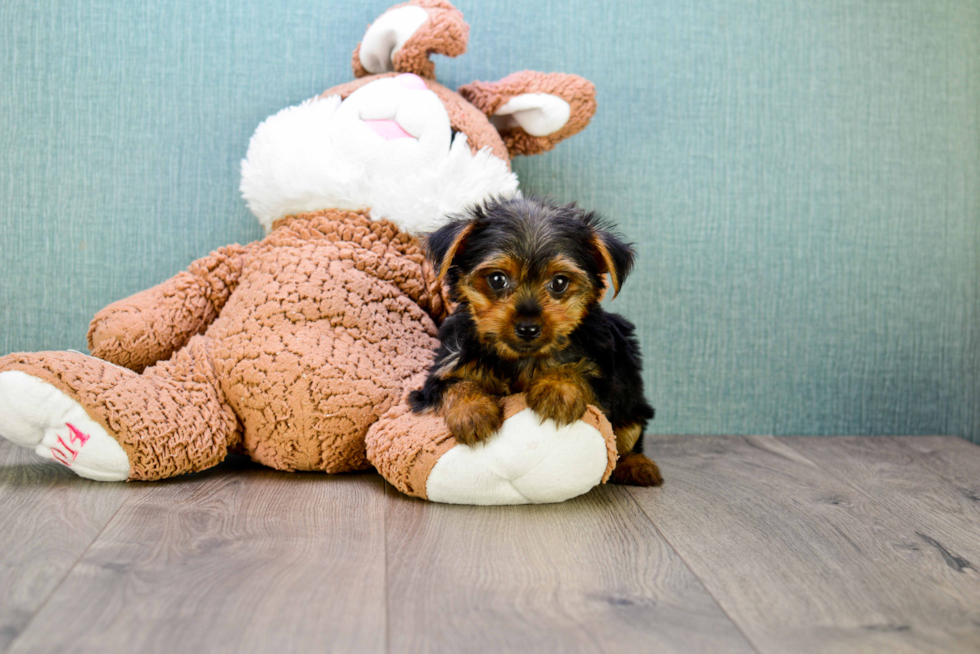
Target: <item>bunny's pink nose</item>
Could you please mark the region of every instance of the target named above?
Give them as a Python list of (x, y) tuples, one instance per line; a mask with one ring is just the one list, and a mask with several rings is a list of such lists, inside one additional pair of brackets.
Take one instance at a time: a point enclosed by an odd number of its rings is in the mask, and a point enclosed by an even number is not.
[(399, 82), (399, 84), (405, 88), (412, 90), (427, 90), (427, 87), (423, 79), (417, 75), (410, 73), (404, 73), (395, 77), (395, 80)]

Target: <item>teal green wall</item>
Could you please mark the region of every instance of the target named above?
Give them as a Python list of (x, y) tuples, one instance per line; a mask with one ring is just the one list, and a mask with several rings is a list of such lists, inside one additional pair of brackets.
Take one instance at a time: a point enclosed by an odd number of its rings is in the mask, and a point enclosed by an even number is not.
[[(640, 264), (613, 307), (639, 324), (647, 362), (648, 395), (658, 410), (654, 431), (675, 433), (886, 434), (952, 433), (980, 441), (980, 4), (973, 0), (673, 0), (632, 2), (459, 0), (472, 28), (469, 54), (456, 61), (438, 58), (438, 76), (450, 87), (527, 68), (576, 72), (597, 82), (600, 111), (587, 131), (546, 156), (514, 162), (526, 191), (543, 192), (605, 212), (640, 246)], [(366, 26), (388, 2), (241, 0), (230, 1), (4, 0), (0, 10), (0, 351), (84, 348), (87, 319), (103, 305), (163, 280), (216, 246), (259, 238), (260, 230), (238, 196), (238, 165), (253, 129), (265, 116), (350, 78), (350, 54)]]

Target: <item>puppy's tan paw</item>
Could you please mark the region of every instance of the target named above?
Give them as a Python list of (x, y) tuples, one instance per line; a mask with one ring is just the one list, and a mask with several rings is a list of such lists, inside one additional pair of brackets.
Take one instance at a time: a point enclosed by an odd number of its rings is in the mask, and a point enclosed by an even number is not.
[(552, 419), (560, 426), (570, 424), (580, 419), (585, 413), (587, 406), (586, 394), (580, 386), (574, 383), (562, 380), (548, 379), (543, 379), (532, 384), (527, 391), (527, 404), (541, 419)]
[(502, 424), (502, 410), (496, 399), (488, 395), (481, 394), (457, 398), (447, 407), (443, 411), (443, 415), (450, 432), (459, 443), (471, 445), (485, 441), (498, 431)]
[(646, 487), (659, 486), (664, 482), (657, 464), (644, 455), (630, 452), (620, 458), (610, 478), (610, 482), (617, 484)]

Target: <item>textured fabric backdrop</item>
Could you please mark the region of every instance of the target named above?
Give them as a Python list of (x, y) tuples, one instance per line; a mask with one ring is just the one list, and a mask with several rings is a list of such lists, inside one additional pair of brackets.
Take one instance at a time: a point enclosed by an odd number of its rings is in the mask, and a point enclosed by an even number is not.
[[(613, 217), (639, 246), (641, 262), (612, 308), (631, 316), (642, 333), (649, 397), (658, 410), (654, 431), (679, 433), (868, 434), (952, 433), (980, 441), (980, 4), (973, 0), (674, 0), (629, 2), (458, 0), (472, 27), (469, 53), (456, 61), (437, 57), (439, 79), (451, 87), (527, 68), (576, 72), (597, 82), (599, 111), (590, 129), (545, 156), (514, 162), (525, 189), (579, 202)], [(159, 282), (219, 245), (255, 240), (262, 233), (238, 196), (238, 166), (254, 127), (267, 115), (350, 79), (350, 54), (368, 23), (390, 4), (384, 1), (250, 0), (214, 3), (195, 0), (4, 0), (0, 8), (0, 351), (84, 348), (87, 321), (103, 305)]]

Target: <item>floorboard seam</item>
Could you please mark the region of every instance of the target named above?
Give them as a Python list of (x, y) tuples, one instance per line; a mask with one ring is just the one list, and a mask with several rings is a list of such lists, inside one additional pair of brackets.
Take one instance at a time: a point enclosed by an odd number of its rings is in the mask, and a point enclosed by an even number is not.
[(733, 618), (692, 567), (681, 553), (667, 537), (650, 515), (646, 511), (633, 495), (633, 489), (627, 488), (627, 494), (632, 502), (633, 502), (641, 513), (675, 553), (681, 561), (687, 568), (720, 610), (729, 620), (737, 631), (742, 635), (748, 645), (755, 651), (762, 654), (762, 650), (758, 646), (748, 635), (742, 628), (740, 624)]
[[(121, 503), (93, 538), (89, 544), (80, 554), (44, 599), (33, 613), (30, 618), (15, 638), (9, 644), (3, 652), (10, 651), (14, 646), (30, 628), (36, 618), (43, 610), (64, 583), (67, 578), (82, 559), (90, 551), (92, 547), (99, 539), (106, 529), (114, 520), (120, 511), (132, 498), (131, 492)], [(101, 484), (114, 482), (96, 482)]]
[(388, 556), (388, 540), (387, 519), (389, 504), (389, 485), (387, 480), (382, 480), (384, 501), (383, 508), (383, 536), (384, 558), (384, 592), (385, 610), (384, 614), (385, 618), (384, 626), (385, 632), (385, 650), (387, 654), (391, 653), (391, 647), (390, 636), (391, 638), (389, 602), (390, 604), (389, 581)]

